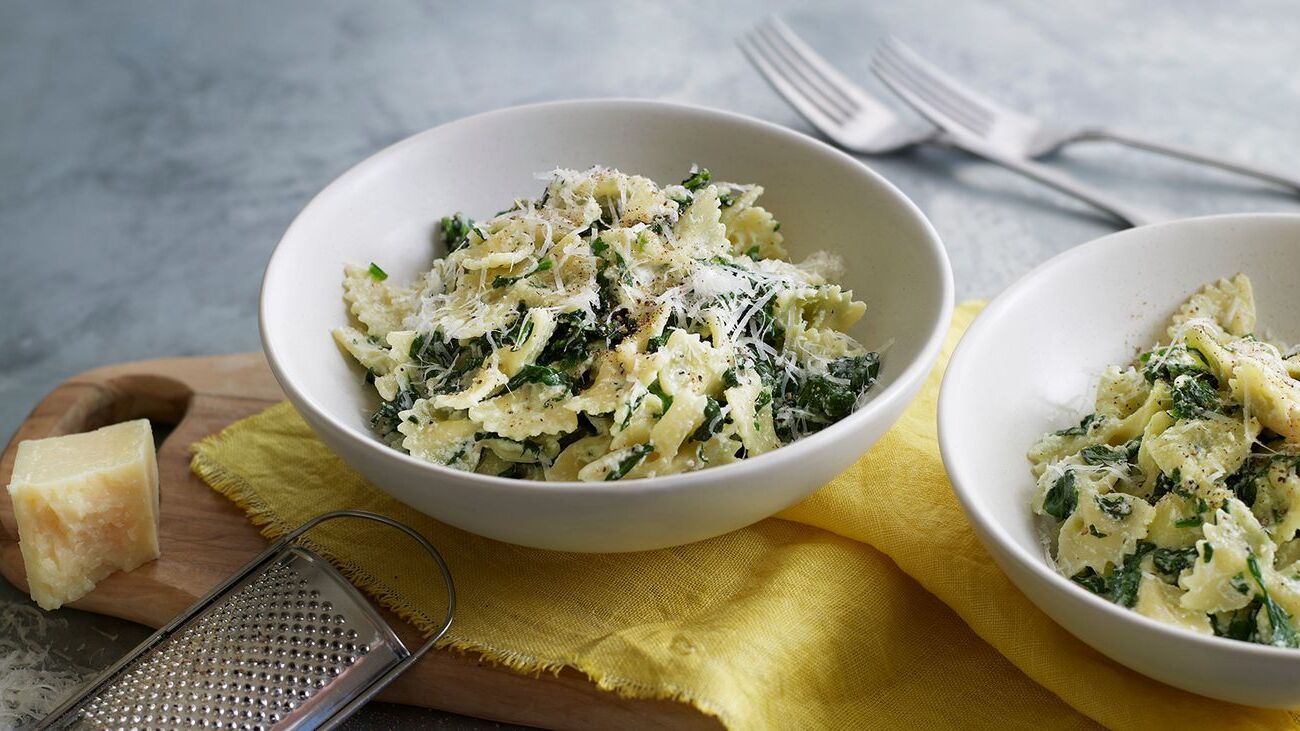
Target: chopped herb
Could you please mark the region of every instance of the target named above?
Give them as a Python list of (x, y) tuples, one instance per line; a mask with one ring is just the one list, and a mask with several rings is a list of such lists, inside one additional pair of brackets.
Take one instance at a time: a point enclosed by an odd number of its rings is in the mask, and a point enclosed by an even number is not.
[(382, 282), (388, 278), (388, 274), (374, 262), (371, 262), (369, 266), (369, 274), (375, 279)]
[(647, 239), (644, 231), (640, 231), (642, 232), (638, 232), (635, 242), (638, 251), (644, 252), (647, 243)]
[(616, 468), (607, 473), (604, 479), (607, 481), (618, 480), (625, 476), (638, 465), (643, 461), (646, 456), (654, 449), (653, 444), (646, 443), (632, 447), (629, 455), (620, 461)]
[(1108, 583), (1105, 577), (1096, 573), (1093, 569), (1089, 567), (1072, 577), (1071, 580), (1093, 593), (1104, 596), (1109, 593)]
[(691, 170), (691, 174), (681, 183), (687, 190), (693, 192), (708, 184), (711, 178), (711, 172), (706, 168), (700, 168), (693, 166)]
[(1140, 356), (1144, 378), (1151, 384), (1160, 379), (1172, 383), (1182, 375), (1209, 375), (1205, 357), (1200, 351), (1181, 345), (1176, 345), (1157, 349)]
[(621, 341), (626, 331), (625, 324), (617, 315), (591, 321), (579, 311), (557, 315), (555, 329), (537, 360), (538, 364), (550, 364), (570, 368), (586, 360), (591, 351), (606, 350)]
[(1106, 538), (1108, 534), (1100, 531), (1094, 526), (1096, 525), (1088, 524), (1088, 530), (1089, 534), (1097, 538)]
[(1205, 563), (1209, 563), (1212, 559), (1214, 553), (1214, 549), (1213, 545), (1207, 542), (1204, 546), (1204, 555), (1203, 559)]
[(1172, 407), (1169, 412), (1175, 419), (1190, 419), (1199, 417), (1207, 413), (1220, 412), (1222, 407), (1215, 384), (1209, 374), (1183, 374), (1176, 378), (1172, 387)]
[(666, 413), (671, 407), (673, 401), (673, 397), (663, 391), (660, 381), (657, 378), (648, 388), (649, 392), (660, 400), (661, 404), (660, 415)]
[(711, 397), (707, 397), (705, 406), (703, 423), (691, 434), (690, 439), (701, 442), (707, 441), (720, 430), (724, 422), (724, 418), (721, 412), (721, 406), (719, 402)]
[(1193, 564), (1197, 556), (1196, 548), (1192, 547), (1182, 549), (1172, 548), (1157, 548), (1153, 553), (1153, 563), (1157, 570), (1166, 575), (1175, 576)]
[(740, 382), (739, 381), (737, 368), (733, 367), (727, 369), (723, 374), (722, 380), (725, 387), (730, 388), (738, 386)]
[(735, 204), (735, 203), (738, 198), (738, 194), (734, 191), (728, 190), (719, 194), (719, 202), (722, 207), (730, 207)]
[(522, 274), (513, 276), (508, 276), (498, 275), (494, 277), (492, 284), (492, 288), (502, 288), (511, 285), (517, 281), (528, 277), (539, 272), (543, 272), (552, 268), (552, 261), (548, 258), (540, 260), (534, 268)]
[(507, 332), (506, 339), (511, 347), (511, 351), (518, 351), (531, 335), (534, 329), (534, 321), (526, 311), (521, 313), (515, 325)]
[(646, 394), (643, 393), (636, 396), (634, 400), (628, 405), (626, 414), (620, 425), (620, 430), (626, 430), (630, 423), (631, 418), (643, 402)]
[(1274, 454), (1276, 455), (1251, 454), (1237, 471), (1228, 477), (1225, 483), (1244, 504), (1254, 507), (1259, 487), (1268, 484), (1268, 475), (1273, 466), (1279, 463), (1285, 464), (1289, 462), (1292, 470), (1300, 468), (1300, 458), (1294, 455)]
[(755, 416), (753, 422), (754, 427), (756, 431), (762, 431), (762, 421), (760, 415), (763, 409), (771, 404), (773, 400), (773, 395), (771, 389), (763, 389), (755, 400), (754, 409)]
[(1157, 475), (1156, 483), (1149, 501), (1153, 503), (1157, 501), (1165, 495), (1171, 493), (1182, 495), (1186, 494), (1182, 486), (1181, 476), (1179, 468), (1175, 468), (1171, 474), (1167, 475), (1162, 472)]
[(652, 337), (647, 340), (646, 349), (647, 354), (656, 352), (666, 344), (670, 338), (673, 331), (678, 328), (665, 328), (660, 335)]
[(1239, 572), (1230, 578), (1229, 582), (1233, 589), (1242, 595), (1246, 595), (1250, 594), (1250, 589), (1248, 584), (1245, 579), (1244, 573)]
[(448, 251), (455, 251), (467, 243), (469, 235), (475, 224), (473, 220), (462, 216), (458, 213), (453, 216), (448, 216), (441, 219), (440, 228), (443, 242)]
[(600, 256), (609, 249), (609, 245), (599, 237), (597, 237), (591, 241), (591, 249), (595, 255)]
[(1111, 599), (1116, 603), (1131, 609), (1135, 604), (1142, 574), (1140, 565), (1146, 554), (1155, 549), (1154, 544), (1141, 540), (1137, 545), (1135, 553), (1126, 556), (1121, 566), (1116, 568), (1111, 578)]
[(1077, 489), (1073, 471), (1067, 470), (1061, 477), (1056, 480), (1046, 494), (1044, 501), (1044, 512), (1060, 520), (1064, 520), (1075, 510), (1077, 503)]
[(1137, 466), (1138, 458), (1142, 442), (1142, 435), (1139, 435), (1125, 444), (1125, 452), (1127, 460), (1130, 464)]
[(874, 383), (878, 377), (880, 365), (879, 354), (873, 352), (860, 355), (837, 358), (828, 364), (826, 376), (816, 375), (807, 377), (794, 396), (794, 406), (811, 414), (811, 418), (824, 425), (838, 421), (852, 412), (858, 400)]
[(1131, 514), (1132, 510), (1131, 504), (1119, 495), (1096, 495), (1095, 500), (1098, 507), (1111, 518), (1117, 520), (1121, 520)]
[(1279, 605), (1272, 599), (1264, 585), (1262, 574), (1256, 557), (1253, 552), (1248, 554), (1247, 561), (1248, 567), (1259, 588), (1258, 600), (1262, 603), (1266, 611), (1272, 633), (1271, 644), (1275, 646), (1295, 648), (1300, 647), (1300, 637), (1291, 622), (1291, 617), (1284, 608)]
[(1259, 601), (1253, 601), (1245, 607), (1235, 612), (1227, 614), (1228, 626), (1222, 627), (1219, 615), (1211, 615), (1213, 628), (1216, 635), (1233, 639), (1252, 642), (1257, 640), (1257, 625), (1256, 617), (1261, 607)]
[(781, 223), (777, 222), (774, 226), (772, 230), (774, 231), (772, 232), (779, 232), (781, 227)]
[(759, 245), (754, 245), (747, 249), (745, 253), (750, 259), (757, 260), (761, 257), (759, 255), (760, 249)]
[(548, 386), (556, 386), (571, 387), (574, 382), (570, 376), (563, 372), (547, 366), (531, 364), (525, 366), (507, 382), (506, 389), (512, 391), (528, 383), (538, 383)]
[(1079, 453), (1086, 464), (1093, 465), (1125, 463), (1129, 461), (1127, 448), (1112, 448), (1103, 444), (1087, 446)]
[(1180, 528), (1186, 528), (1199, 526), (1203, 524), (1204, 520), (1203, 515), (1197, 515), (1181, 519), (1174, 521), (1174, 526)]
[(400, 435), (396, 430), (401, 421), (398, 413), (411, 409), (420, 395), (411, 389), (403, 389), (396, 394), (393, 400), (382, 402), (371, 416), (370, 424), (379, 434), (387, 440)]
[(1093, 426), (1101, 422), (1104, 417), (1097, 414), (1089, 414), (1083, 418), (1077, 426), (1064, 429), (1054, 432), (1055, 436), (1082, 436), (1089, 432)]

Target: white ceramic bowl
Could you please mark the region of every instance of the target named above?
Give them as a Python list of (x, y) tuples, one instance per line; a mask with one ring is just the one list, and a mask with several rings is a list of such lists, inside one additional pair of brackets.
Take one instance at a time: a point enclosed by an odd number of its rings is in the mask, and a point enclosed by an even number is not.
[[(273, 370), (289, 399), (328, 446), (375, 484), (412, 507), (448, 523), (488, 537), (529, 546), (576, 551), (628, 551), (677, 545), (724, 533), (767, 517), (817, 489), (868, 449), (894, 421), (915, 394), (935, 359), (950, 317), (953, 296), (949, 263), (936, 233), (918, 209), (893, 186), (859, 162), (811, 138), (771, 124), (719, 111), (651, 101), (593, 100), (510, 108), (456, 121), (408, 138), (359, 163), (316, 196), (291, 224), (270, 260), (263, 284), (260, 315), (263, 344)], [(405, 281), (431, 265), (431, 235), (439, 217), (458, 210), (477, 218), (489, 216), (515, 198), (536, 195), (545, 184), (534, 175), (560, 167), (612, 166), (666, 183), (680, 181), (693, 162), (710, 168), (717, 179), (760, 183), (768, 190), (762, 202), (777, 215), (796, 259), (821, 249), (843, 254), (849, 268), (845, 281), (869, 307), (855, 335), (870, 347), (891, 344), (869, 404), (838, 424), (796, 444), (740, 463), (685, 475), (609, 483), (543, 483), (466, 473), (419, 461), (380, 443), (366, 423), (377, 402), (358, 369), (333, 343), (329, 331), (348, 320), (340, 295), (343, 263), (379, 262), (396, 281)]]
[(1123, 231), (1077, 247), (1043, 264), (993, 301), (967, 332), (948, 365), (939, 403), (939, 436), (945, 464), (956, 492), (975, 529), (1001, 568), (1032, 601), (1073, 634), (1121, 663), (1164, 682), (1200, 694), (1251, 705), (1289, 707), (1300, 705), (1300, 652), (1199, 635), (1165, 625), (1099, 598), (1056, 573), (1048, 564), (1028, 505), (1034, 487), (1025, 453), (1044, 432), (1064, 427), (1090, 411), (1099, 373), (1107, 364), (1126, 363), (1160, 336), (1178, 305), (1206, 283), (1244, 271), (1254, 283), (1261, 329), (1291, 343), (1300, 340), (1300, 216), (1249, 214), (1193, 219)]

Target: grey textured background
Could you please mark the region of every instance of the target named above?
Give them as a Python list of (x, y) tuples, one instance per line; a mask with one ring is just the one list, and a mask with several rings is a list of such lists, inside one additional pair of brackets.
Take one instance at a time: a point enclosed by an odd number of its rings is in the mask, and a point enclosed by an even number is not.
[[(1104, 121), (1291, 170), (1300, 169), (1300, 12), (1292, 2), (1041, 3), (1028, 0), (837, 3), (801, 2), (542, 3), (286, 2), (8, 3), (0, 6), (0, 434), (8, 435), (42, 394), (70, 374), (112, 361), (257, 349), (256, 306), (261, 270), (281, 232), (313, 193), (358, 160), (409, 134), (461, 116), (502, 106), (571, 97), (634, 96), (701, 103), (809, 129), (748, 66), (731, 41), (763, 16), (777, 11), (844, 70), (879, 91), (867, 70), (872, 44), (890, 31), (1008, 103), (1066, 120)], [(1050, 255), (1112, 230), (1111, 225), (1071, 201), (988, 165), (945, 150), (926, 149), (868, 161), (926, 209), (950, 249), (960, 298), (989, 297)], [(1091, 144), (1069, 150), (1052, 163), (1138, 202), (1184, 215), (1255, 210), (1300, 211), (1296, 198), (1235, 177), (1112, 147)], [(146, 634), (134, 625), (63, 609), (61, 631), (7, 638), (55, 648), (51, 668), (83, 672), (108, 663)], [(380, 706), (365, 710), (355, 725), (456, 727), (478, 723), (444, 714)], [(28, 600), (0, 580), (0, 614)]]

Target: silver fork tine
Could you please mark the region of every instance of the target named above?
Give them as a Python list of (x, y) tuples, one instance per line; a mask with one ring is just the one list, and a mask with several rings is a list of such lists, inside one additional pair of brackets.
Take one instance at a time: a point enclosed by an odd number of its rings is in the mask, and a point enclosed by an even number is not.
[(767, 56), (767, 52), (752, 35), (741, 38), (738, 42), (742, 50), (772, 87), (812, 124), (826, 134), (831, 135), (839, 128), (839, 123), (825, 112), (787, 77)]
[(864, 106), (870, 106), (870, 101), (860, 91), (855, 84), (843, 76), (822, 57), (807, 45), (777, 17), (772, 17), (764, 24), (758, 26), (757, 32), (765, 32), (766, 37), (794, 63), (805, 69), (807, 75), (816, 79), (818, 83), (843, 99), (851, 110)]
[(897, 92), (906, 97), (912, 96), (921, 98), (925, 104), (944, 114), (946, 121), (980, 134), (987, 129), (987, 124), (978, 113), (974, 113), (966, 106), (925, 79), (906, 59), (900, 58), (891, 44), (883, 44), (871, 62), (873, 69), (886, 74), (880, 77)]
[(848, 118), (855, 112), (855, 105), (834, 87), (827, 85), (822, 78), (796, 55), (791, 54), (780, 38), (760, 25), (751, 32), (756, 45), (765, 48), (770, 58), (780, 64), (787, 72), (792, 81), (797, 81), (807, 94), (821, 99), (836, 111), (841, 120)]
[(963, 116), (971, 120), (973, 127), (982, 132), (991, 126), (996, 115), (1002, 113), (1013, 114), (1008, 110), (1004, 110), (995, 103), (974, 92), (927, 61), (897, 38), (889, 37), (882, 45), (881, 50), (912, 72), (912, 76), (932, 90), (934, 94), (943, 96), (952, 108), (960, 110)]
[(1072, 142), (1087, 140), (1107, 140), (1256, 178), (1300, 192), (1300, 179), (1293, 174), (1149, 138), (1143, 135), (1101, 126), (1056, 126), (1007, 107), (975, 90), (931, 64), (896, 38), (890, 38), (882, 44), (878, 61), (872, 69), (889, 69), (896, 82), (910, 86), (913, 93), (924, 96), (934, 110), (942, 110), (956, 126), (987, 141), (992, 139), (1004, 151), (1011, 151), (1023, 158), (1039, 157)]
[(876, 55), (872, 62), (872, 69), (886, 84), (931, 121), (948, 131), (954, 145), (1077, 198), (1130, 225), (1142, 225), (1162, 218), (1131, 206), (1108, 193), (1077, 181), (1065, 174), (1030, 160), (1018, 151), (1006, 149), (972, 130), (972, 125), (979, 122), (969, 106), (954, 102), (951, 94), (939, 89), (922, 74), (911, 68), (906, 59), (901, 59), (891, 50)]

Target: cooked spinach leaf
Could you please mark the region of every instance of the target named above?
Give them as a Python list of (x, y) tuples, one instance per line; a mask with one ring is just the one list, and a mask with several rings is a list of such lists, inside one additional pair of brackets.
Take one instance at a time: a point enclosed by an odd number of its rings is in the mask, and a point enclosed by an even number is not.
[(1275, 646), (1294, 648), (1300, 647), (1300, 637), (1292, 623), (1289, 613), (1272, 599), (1264, 585), (1262, 574), (1257, 558), (1253, 552), (1248, 554), (1247, 561), (1248, 568), (1259, 589), (1257, 598), (1265, 608), (1272, 632), (1271, 644)]
[(1135, 552), (1126, 556), (1121, 566), (1115, 568), (1111, 578), (1111, 589), (1110, 593), (1112, 601), (1125, 607), (1132, 608), (1135, 604), (1142, 574), (1140, 565), (1146, 554), (1154, 550), (1154, 544), (1141, 540), (1137, 545)]
[(693, 167), (689, 176), (682, 181), (681, 185), (689, 191), (694, 192), (708, 184), (711, 178), (711, 172), (706, 168)]
[(648, 388), (649, 392), (660, 400), (661, 406), (660, 413), (661, 415), (667, 412), (673, 403), (673, 397), (663, 391), (660, 381), (657, 379), (652, 382)]
[(648, 443), (635, 446), (631, 448), (630, 454), (621, 460), (615, 469), (606, 474), (604, 479), (607, 481), (618, 480), (625, 476), (638, 465), (642, 462), (647, 455), (654, 450), (653, 444)]
[(1216, 635), (1242, 641), (1256, 642), (1258, 632), (1258, 625), (1256, 618), (1261, 608), (1261, 603), (1257, 600), (1238, 610), (1220, 615), (1211, 615), (1213, 629)]
[(1087, 465), (1120, 464), (1129, 462), (1128, 448), (1113, 448), (1104, 444), (1087, 446), (1079, 454)]
[(386, 441), (394, 435), (400, 435), (396, 429), (401, 422), (399, 412), (411, 409), (420, 395), (412, 389), (403, 389), (397, 393), (393, 400), (382, 402), (370, 418), (370, 424)]
[(1055, 481), (1049, 489), (1044, 500), (1044, 512), (1060, 520), (1064, 520), (1073, 512), (1077, 505), (1077, 489), (1074, 473), (1067, 470), (1062, 476)]
[(1164, 380), (1172, 383), (1181, 375), (1203, 375), (1210, 376), (1205, 357), (1197, 350), (1181, 345), (1175, 345), (1156, 349), (1140, 356), (1140, 362), (1143, 366), (1143, 375), (1148, 382), (1153, 383), (1158, 380)]
[(1171, 576), (1176, 576), (1183, 570), (1192, 566), (1198, 556), (1195, 547), (1181, 548), (1157, 548), (1153, 553), (1153, 563), (1157, 570), (1163, 574)]
[(514, 390), (526, 384), (537, 383), (548, 386), (562, 386), (568, 388), (573, 386), (573, 378), (566, 373), (547, 366), (530, 364), (522, 367), (506, 384), (506, 390)]
[(474, 221), (458, 213), (452, 216), (442, 217), (440, 224), (440, 228), (442, 240), (448, 251), (455, 251), (466, 244), (469, 236), (475, 225)]
[(1132, 507), (1129, 502), (1119, 495), (1094, 495), (1097, 506), (1107, 515), (1113, 519), (1120, 520), (1130, 515), (1132, 511)]
[(878, 376), (880, 364), (879, 354), (872, 352), (861, 355), (840, 357), (830, 362), (825, 375), (814, 375), (805, 379), (794, 397), (795, 406), (810, 413), (814, 419), (823, 426), (838, 421), (851, 413), (861, 395), (873, 385)]
[(690, 439), (701, 442), (707, 441), (720, 430), (724, 422), (724, 418), (721, 412), (721, 406), (720, 402), (708, 396), (704, 410), (704, 419), (701, 425), (691, 434)]
[(1207, 374), (1183, 374), (1176, 378), (1171, 389), (1173, 405), (1169, 413), (1177, 419), (1190, 419), (1199, 417), (1207, 413), (1222, 412), (1222, 405), (1212, 377)]
[(1094, 413), (1084, 417), (1077, 426), (1071, 427), (1053, 432), (1054, 436), (1082, 436), (1086, 434), (1091, 430), (1093, 426), (1101, 422), (1104, 417)]
[(1109, 592), (1108, 580), (1103, 576), (1096, 573), (1093, 569), (1089, 567), (1072, 577), (1071, 580), (1087, 589), (1092, 593), (1104, 596), (1108, 596)]

